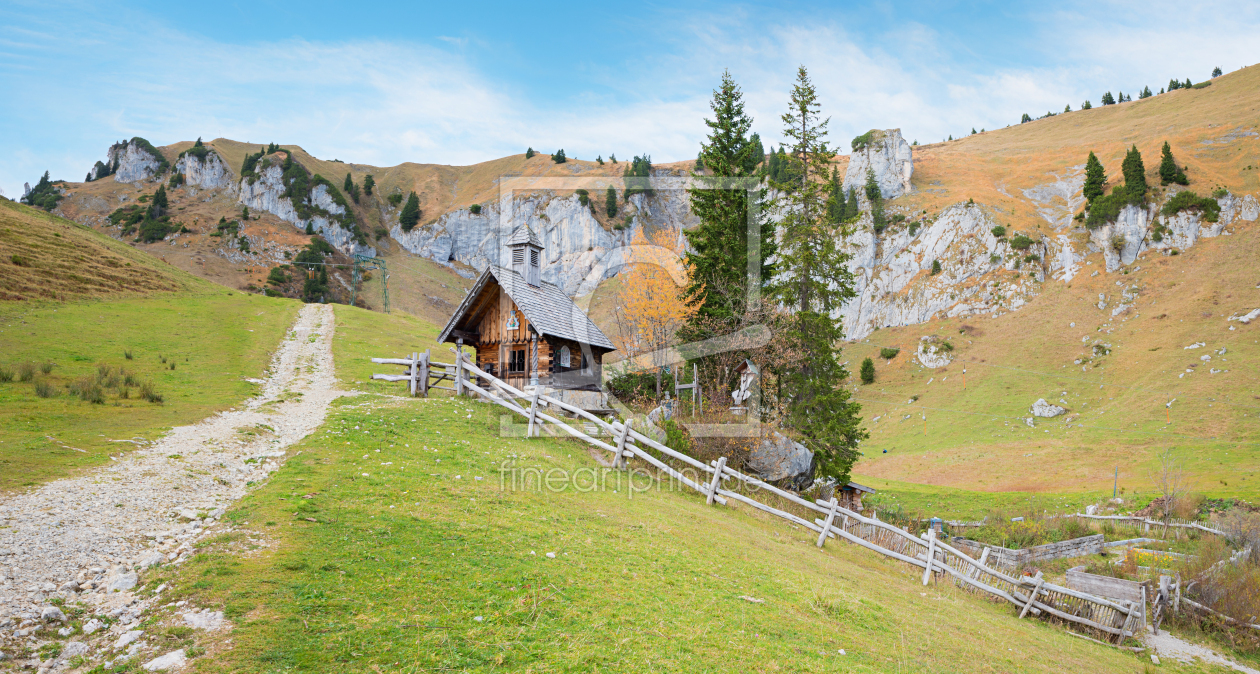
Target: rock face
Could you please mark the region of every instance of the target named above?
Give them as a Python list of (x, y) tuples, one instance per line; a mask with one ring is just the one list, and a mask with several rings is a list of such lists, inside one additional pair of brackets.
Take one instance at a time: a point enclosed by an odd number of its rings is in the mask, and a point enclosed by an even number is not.
[(758, 445), (753, 448), (749, 455), (748, 466), (760, 475), (763, 480), (771, 482), (787, 481), (787, 485), (798, 490), (808, 488), (812, 483), (813, 465), (813, 452), (776, 431), (771, 431)]
[(868, 170), (873, 172), (884, 199), (892, 199), (912, 191), (911, 179), (913, 174), (912, 148), (904, 139), (898, 129), (868, 131), (870, 139), (864, 148), (852, 151), (842, 186), (847, 191), (851, 188), (861, 195), (866, 183)]
[[(958, 204), (944, 210), (936, 220), (926, 224), (913, 235), (904, 227), (886, 229), (882, 236), (875, 234), (868, 214), (864, 215), (853, 234), (846, 239), (845, 247), (852, 256), (848, 266), (854, 276), (856, 297), (840, 307), (834, 314), (843, 319), (846, 337), (852, 339), (865, 337), (876, 328), (923, 323), (939, 312), (952, 316), (988, 313), (1000, 308), (1013, 309), (1024, 303), (1017, 288), (999, 291), (979, 281), (981, 277), (1008, 264), (1011, 251), (1007, 239), (997, 239), (990, 231), (995, 224), (984, 210), (973, 204)], [(941, 274), (931, 275), (934, 260), (941, 262)]]
[[(1134, 205), (1124, 206), (1115, 222), (1089, 232), (1089, 250), (1103, 253), (1108, 273), (1133, 263), (1140, 254), (1148, 250), (1186, 249), (1194, 245), (1199, 239), (1219, 236), (1229, 226), (1240, 220), (1253, 221), (1260, 217), (1260, 206), (1251, 194), (1241, 198), (1229, 194), (1216, 200), (1222, 209), (1216, 223), (1203, 221), (1199, 213), (1191, 211), (1182, 211), (1172, 216), (1163, 215), (1159, 210), (1159, 204), (1152, 204), (1144, 208)], [(1154, 237), (1154, 226), (1166, 228), (1157, 242)]]
[(1038, 399), (1031, 407), (1030, 411), (1035, 417), (1052, 418), (1063, 414), (1067, 411), (1065, 408), (1049, 403), (1044, 399)]
[(153, 156), (150, 152), (133, 139), (124, 144), (118, 144), (111, 147), (108, 153), (108, 161), (112, 163), (116, 162), (118, 167), (114, 174), (116, 182), (132, 183), (149, 179), (155, 175), (162, 162), (162, 158)]
[(142, 668), (146, 671), (165, 671), (182, 668), (186, 663), (186, 657), (183, 648), (166, 654), (152, 660), (142, 665)]
[(491, 264), (506, 264), (504, 240), (521, 225), (528, 224), (545, 245), (542, 279), (555, 284), (571, 295), (586, 294), (594, 291), (599, 282), (616, 274), (632, 256), (628, 247), (638, 231), (649, 225), (681, 229), (692, 226), (696, 221), (690, 211), (687, 193), (681, 190), (660, 190), (654, 195), (637, 194), (631, 197), (623, 212), (633, 216), (632, 226), (620, 231), (608, 231), (595, 219), (590, 206), (582, 205), (578, 196), (558, 197), (548, 194), (515, 195), (483, 206), (479, 215), (464, 209), (447, 213), (435, 223), (405, 232), (395, 223), (390, 234), (407, 251), (442, 263), (459, 262), (481, 271)]
[[(341, 227), (340, 223), (318, 214), (308, 219), (301, 218), (290, 197), (285, 196), (286, 187), (283, 183), (283, 169), (278, 165), (272, 165), (263, 169), (252, 181), (248, 177), (239, 182), (239, 202), (253, 210), (269, 212), (292, 224), (303, 232), (308, 224), (330, 244), (348, 255), (376, 256), (376, 248), (359, 244), (350, 232)], [(341, 215), (346, 211), (333, 200), (324, 185), (318, 185), (312, 190), (308, 205), (315, 207), (330, 215)]]
[(233, 175), (216, 151), (210, 150), (205, 158), (201, 159), (193, 155), (185, 155), (177, 160), (174, 168), (183, 174), (185, 183), (190, 186), (206, 189), (222, 189), (232, 192), (237, 192), (237, 185)]

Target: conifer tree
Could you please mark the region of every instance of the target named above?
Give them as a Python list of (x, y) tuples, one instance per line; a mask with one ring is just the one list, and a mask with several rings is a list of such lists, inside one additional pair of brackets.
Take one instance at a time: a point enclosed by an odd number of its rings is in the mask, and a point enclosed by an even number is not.
[(751, 177), (758, 148), (747, 135), (753, 120), (745, 111), (742, 91), (728, 72), (724, 72), (711, 101), (712, 118), (704, 120), (709, 132), (701, 146), (700, 158), (711, 175), (702, 179), (706, 186), (689, 191), (692, 212), (699, 218), (700, 223), (685, 232), (689, 247), (685, 261), (691, 272), (689, 283), (683, 290), (684, 301), (699, 308), (682, 335), (690, 341), (708, 338), (713, 319), (730, 322), (744, 313), (750, 289), (757, 294), (770, 279), (772, 270), (768, 263), (775, 251), (773, 225), (764, 219), (752, 225), (759, 233), (760, 270), (756, 278), (749, 278), (749, 199), (763, 199), (760, 189), (750, 197), (748, 188), (719, 189), (723, 179)]
[(1170, 92), (1181, 88), (1181, 84), (1178, 80), (1170, 79), (1167, 89)]
[(610, 156), (610, 160), (613, 164), (617, 164), (619, 162), (618, 161), (615, 156), (615, 153), (611, 153)]
[(154, 219), (161, 217), (165, 212), (168, 207), (168, 200), (165, 185), (160, 185), (152, 198), (150, 208), (150, 216)]
[(779, 159), (775, 149), (771, 147), (768, 157), (766, 170), (766, 174), (771, 182), (777, 181), (779, 178)]
[(1125, 102), (1125, 94), (1121, 91), (1120, 90), (1118, 97), (1118, 101), (1116, 102)]
[(1160, 166), (1159, 171), (1162, 185), (1167, 185), (1173, 183), (1184, 185), (1188, 185), (1188, 180), (1183, 169), (1178, 166), (1175, 162), (1169, 143), (1166, 141), (1163, 146)]
[(850, 187), (848, 191), (848, 195), (845, 203), (844, 222), (850, 222), (857, 218), (859, 214), (859, 201), (856, 195), (854, 188)]
[(400, 226), (404, 232), (409, 232), (418, 224), (421, 213), (418, 198), (415, 192), (411, 192), (405, 205), (400, 213), (399, 218)]
[(1072, 112), (1071, 111), (1070, 104), (1066, 105), (1065, 106), (1064, 113)]
[(527, 151), (525, 154), (525, 158), (528, 159), (532, 158), (537, 153), (531, 148), (533, 147), (529, 147), (528, 149), (527, 147)]
[(875, 369), (873, 361), (869, 356), (862, 361), (860, 372), (860, 379), (863, 384), (872, 384), (875, 380)]
[(1092, 150), (1088, 157), (1086, 167), (1086, 176), (1083, 188), (1083, 195), (1091, 205), (1095, 199), (1103, 195), (1106, 181), (1106, 176), (1103, 167)]
[(565, 153), (563, 149), (559, 149), (556, 153), (552, 155), (552, 161), (557, 164), (566, 163), (567, 159)]
[(1024, 112), (1021, 118), (1021, 124), (1026, 123), (1032, 121), (1032, 119), (1030, 115)]
[(744, 167), (746, 175), (753, 175), (757, 169), (765, 160), (765, 151), (758, 133), (753, 133), (749, 139), (751, 150), (749, 154), (749, 161)]
[(1125, 180), (1125, 190), (1131, 200), (1135, 202), (1142, 200), (1149, 190), (1145, 175), (1144, 165), (1139, 151), (1134, 144), (1122, 163), (1122, 170)]
[(355, 191), (355, 185), (353, 181), (351, 173), (347, 173), (343, 185), (343, 191), (347, 193), (352, 195)]
[(365, 177), (363, 184), (363, 188), (364, 192), (367, 196), (371, 196), (373, 190), (375, 186), (375, 181), (373, 175), (370, 174)]
[(201, 137), (200, 138), (199, 136), (194, 145), (195, 148), (199, 148), (204, 146), (203, 145)]
[(1085, 100), (1087, 101), (1084, 101), (1081, 107), (1082, 110), (1087, 110), (1092, 109), (1092, 104), (1089, 100)]
[(605, 204), (607, 216), (610, 218), (615, 217), (618, 211), (617, 200), (617, 196), (615, 188), (610, 184), (607, 189), (605, 199)]
[(799, 179), (782, 185), (784, 206), (769, 210), (781, 213), (778, 281), (772, 291), (775, 300), (795, 310), (785, 335), (798, 355), (796, 368), (781, 374), (783, 389), (788, 392), (785, 422), (802, 435), (803, 443), (813, 451), (819, 475), (834, 478), (841, 484), (846, 483), (852, 466), (858, 456), (857, 445), (868, 436), (860, 427), (859, 408), (842, 385), (848, 374), (839, 360), (836, 345), (843, 336), (843, 325), (830, 314), (846, 300), (855, 296), (852, 275), (846, 265), (849, 256), (836, 245), (844, 233), (842, 228), (829, 224), (826, 217), (826, 167), (836, 152), (826, 142), (828, 120), (821, 119), (816, 90), (802, 65), (792, 90), (789, 111), (782, 116), (785, 137), (792, 145), (789, 167)]
[(1182, 87), (1182, 88), (1186, 88), (1188, 89), (1193, 87), (1192, 81), (1188, 78), (1187, 78), (1184, 83)]
[(886, 227), (886, 221), (884, 216), (882, 191), (876, 180), (873, 169), (868, 168), (864, 191), (870, 206), (874, 231), (878, 234)]
[(605, 164), (604, 160), (602, 159), (602, 155), (597, 155), (597, 159), (596, 160), (599, 165), (602, 166)]
[(1103, 93), (1101, 101), (1104, 106), (1109, 105), (1115, 104), (1115, 100), (1112, 95), (1110, 91)]
[(1214, 68), (1210, 77), (1214, 78), (1218, 77), (1222, 75), (1222, 70), (1219, 66)]
[(846, 206), (844, 193), (838, 173), (838, 169), (833, 166), (828, 191), (828, 197), (827, 206), (828, 218), (831, 224), (841, 224), (844, 220), (845, 208)]

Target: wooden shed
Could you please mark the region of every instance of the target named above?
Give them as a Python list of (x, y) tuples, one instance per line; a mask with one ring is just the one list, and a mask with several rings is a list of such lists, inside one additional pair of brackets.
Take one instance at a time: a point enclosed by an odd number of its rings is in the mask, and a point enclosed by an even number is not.
[(847, 508), (852, 511), (859, 512), (863, 511), (862, 499), (865, 494), (875, 493), (874, 489), (852, 482), (850, 482), (845, 485), (836, 489), (834, 495), (840, 506)]
[(564, 390), (600, 391), (602, 356), (616, 349), (610, 341), (559, 287), (541, 280), (542, 244), (526, 225), (515, 231), (506, 243), (511, 253), (512, 268), (491, 265), (482, 273), (439, 335), (439, 342), (452, 342), (476, 348), (476, 366), (518, 388), (532, 385)]

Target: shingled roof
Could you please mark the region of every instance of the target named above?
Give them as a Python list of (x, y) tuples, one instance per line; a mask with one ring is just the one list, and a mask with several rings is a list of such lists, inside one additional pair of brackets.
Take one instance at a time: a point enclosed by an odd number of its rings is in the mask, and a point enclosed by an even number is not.
[(530, 286), (522, 276), (513, 270), (493, 265), (484, 270), (440, 334), (439, 342), (454, 341), (450, 334), (468, 317), (468, 313), (485, 290), (492, 277), (512, 300), (530, 323), (541, 335), (579, 342), (609, 351), (617, 350), (610, 341), (578, 306), (561, 290), (553, 284), (544, 282), (537, 286)]
[(528, 225), (521, 225), (512, 234), (506, 244), (509, 247), (521, 244), (529, 244), (541, 248), (545, 247), (536, 236), (532, 230)]

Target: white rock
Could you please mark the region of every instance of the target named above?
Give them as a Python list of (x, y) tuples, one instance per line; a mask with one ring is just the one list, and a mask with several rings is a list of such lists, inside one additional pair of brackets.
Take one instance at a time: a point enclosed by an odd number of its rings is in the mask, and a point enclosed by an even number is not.
[(870, 130), (870, 140), (864, 148), (852, 151), (842, 186), (847, 193), (850, 188), (865, 202), (864, 187), (866, 183), (868, 170), (872, 172), (884, 199), (892, 199), (912, 191), (913, 159), (911, 146), (902, 136), (899, 129)]
[(107, 155), (109, 163), (118, 162), (118, 168), (114, 174), (115, 182), (126, 183), (133, 183), (147, 179), (155, 175), (162, 159), (154, 156), (133, 141), (129, 141), (125, 144), (112, 146)]
[(787, 480), (794, 486), (800, 488), (808, 487), (812, 480), (813, 453), (806, 447), (775, 431), (771, 432), (749, 451), (748, 466), (764, 480), (772, 482)]
[(87, 623), (83, 624), (82, 629), (84, 635), (90, 635), (103, 628), (104, 624), (96, 618), (92, 618)]
[(230, 192), (237, 192), (238, 186), (232, 173), (215, 150), (211, 149), (204, 160), (190, 155), (186, 155), (178, 159), (175, 164), (175, 170), (183, 174), (186, 185), (208, 189), (223, 189)]
[(142, 667), (145, 671), (163, 671), (182, 668), (186, 663), (185, 653), (183, 649), (180, 649), (161, 656), (143, 664)]
[(923, 366), (934, 369), (948, 365), (953, 359), (952, 351), (945, 348), (942, 341), (937, 336), (921, 336), (916, 353), (916, 358)]
[(69, 641), (64, 644), (61, 653), (61, 658), (66, 659), (86, 655), (90, 649), (89, 645), (80, 641)]
[(129, 630), (131, 631), (124, 632), (116, 641), (113, 646), (114, 649), (120, 649), (125, 647), (139, 639), (143, 634), (143, 630)]
[(195, 629), (206, 630), (212, 630), (217, 629), (222, 625), (224, 616), (223, 612), (216, 612), (208, 610), (201, 612), (190, 612), (183, 615), (184, 622)]
[(51, 621), (56, 621), (60, 622), (65, 620), (66, 616), (58, 607), (52, 606), (46, 606), (41, 609), (40, 615), (42, 620), (46, 622)]
[(1238, 321), (1244, 324), (1248, 324), (1260, 317), (1260, 307), (1242, 315), (1241, 312), (1227, 319), (1229, 321)]
[(119, 574), (112, 579), (108, 586), (108, 590), (112, 592), (117, 591), (129, 590), (135, 587), (138, 583), (138, 577), (136, 573), (131, 571), (127, 571)]
[(1066, 410), (1065, 408), (1049, 403), (1044, 399), (1039, 399), (1031, 406), (1031, 412), (1035, 417), (1050, 418), (1064, 414)]
[(1025, 422), (1027, 426), (1035, 428), (1035, 424), (1034, 419), (1033, 417), (1029, 417), (1024, 419)]
[(143, 568), (151, 568), (163, 562), (165, 558), (161, 552), (156, 550), (151, 549), (140, 555), (136, 562), (136, 564)]

